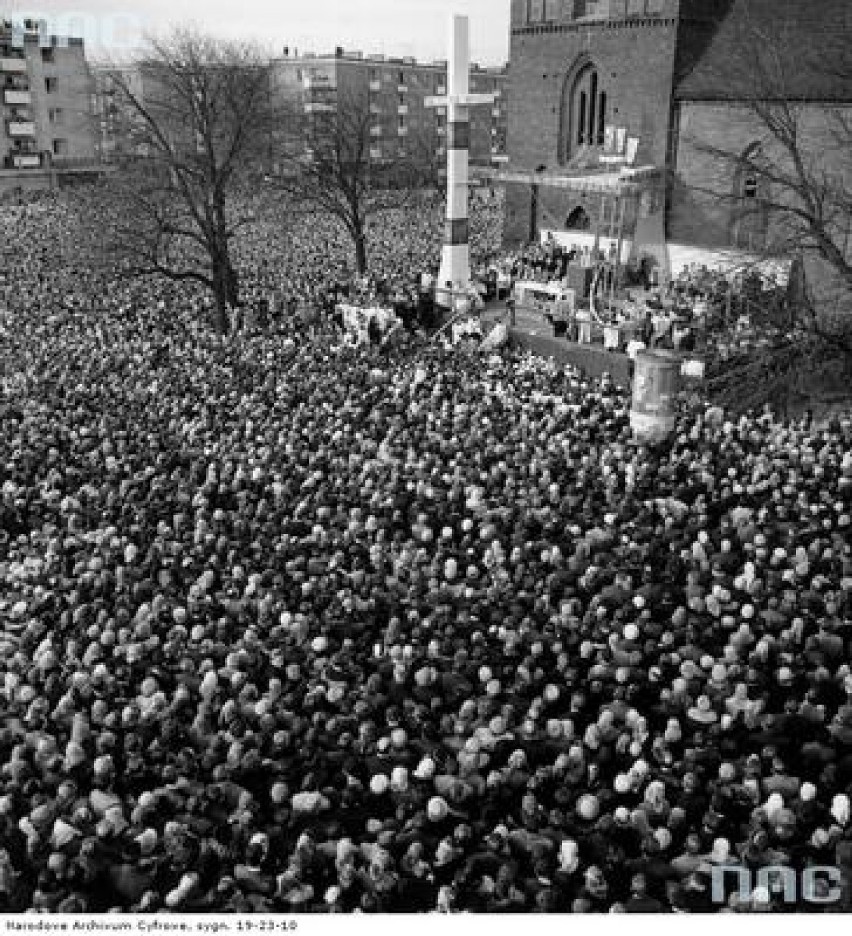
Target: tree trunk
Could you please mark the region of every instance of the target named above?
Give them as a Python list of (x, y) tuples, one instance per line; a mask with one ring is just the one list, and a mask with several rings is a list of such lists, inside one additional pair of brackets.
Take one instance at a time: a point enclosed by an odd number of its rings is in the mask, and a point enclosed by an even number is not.
[(231, 284), (227, 269), (221, 259), (217, 258), (214, 262), (213, 278), (215, 298), (215, 328), (221, 334), (227, 334), (230, 327), (229, 306), (234, 304), (231, 300)]
[(235, 307), (239, 302), (239, 275), (233, 268), (228, 257), (225, 265), (228, 301)]
[(359, 276), (367, 273), (367, 251), (366, 238), (362, 225), (358, 224), (354, 227), (353, 234), (353, 238), (355, 249), (355, 254), (356, 270)]
[(225, 289), (222, 286), (221, 279), (218, 275), (216, 278), (215, 303), (215, 312), (214, 325), (217, 332), (224, 335), (228, 333), (229, 329), (228, 301)]

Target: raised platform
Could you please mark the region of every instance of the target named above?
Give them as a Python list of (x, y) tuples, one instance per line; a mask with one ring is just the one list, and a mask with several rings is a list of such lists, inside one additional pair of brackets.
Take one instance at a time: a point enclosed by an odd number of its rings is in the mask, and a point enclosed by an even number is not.
[[(536, 354), (553, 359), (560, 363), (573, 365), (591, 378), (597, 378), (607, 373), (620, 388), (629, 389), (631, 382), (631, 362), (627, 355), (606, 350), (600, 345), (582, 345), (569, 341), (563, 337), (553, 337), (551, 325), (539, 314), (522, 308), (516, 312), (516, 325), (510, 329), (510, 340), (516, 345), (527, 349)], [(505, 306), (503, 302), (491, 302), (482, 316), (487, 330), (496, 321), (504, 320)]]
[(543, 357), (548, 357), (562, 364), (568, 364), (576, 367), (589, 378), (596, 379), (607, 373), (620, 388), (629, 389), (631, 382), (631, 362), (627, 355), (605, 350), (598, 345), (580, 345), (559, 337), (554, 337), (530, 332), (522, 328), (512, 328), (510, 332), (510, 339), (514, 344)]

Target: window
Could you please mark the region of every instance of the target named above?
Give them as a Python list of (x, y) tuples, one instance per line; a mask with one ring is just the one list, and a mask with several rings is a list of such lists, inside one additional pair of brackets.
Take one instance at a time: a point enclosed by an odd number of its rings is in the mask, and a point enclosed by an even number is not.
[(745, 150), (740, 158), (740, 162), (734, 177), (734, 209), (731, 215), (731, 242), (734, 247), (749, 250), (759, 250), (765, 247), (768, 234), (769, 219), (768, 200), (768, 185), (759, 173), (759, 161), (761, 157), (760, 143), (754, 143)]
[(591, 146), (595, 145), (597, 106), (598, 84), (598, 77), (597, 72), (592, 70), (590, 80), (590, 102), (589, 109), (590, 113), (587, 131), (587, 141)]
[(45, 80), (45, 89), (46, 93), (56, 93), (58, 86), (58, 82), (57, 78), (53, 77), (46, 77)]
[(591, 226), (590, 218), (582, 206), (577, 206), (569, 215), (566, 221), (566, 229), (571, 230), (585, 231), (590, 230)]
[(48, 110), (49, 122), (53, 124), (58, 124), (62, 123), (63, 119), (63, 112), (61, 108), (52, 108)]
[(41, 58), (44, 63), (55, 63), (55, 53), (54, 48), (50, 47), (48, 48), (41, 48)]
[(583, 90), (580, 94), (579, 105), (579, 118), (577, 124), (578, 132), (576, 142), (578, 146), (582, 146), (586, 141), (585, 131), (587, 124), (587, 93)]
[(599, 73), (593, 64), (587, 62), (567, 78), (563, 91), (563, 96), (559, 148), (559, 158), (561, 162), (567, 161), (577, 149), (584, 146), (597, 148), (604, 146), (609, 102), (607, 92), (600, 87)]
[(66, 156), (68, 153), (68, 140), (58, 138), (53, 140), (52, 149), (54, 156)]
[(529, 0), (527, 15), (527, 19), (529, 23), (534, 24), (542, 22), (544, 13), (544, 0)]

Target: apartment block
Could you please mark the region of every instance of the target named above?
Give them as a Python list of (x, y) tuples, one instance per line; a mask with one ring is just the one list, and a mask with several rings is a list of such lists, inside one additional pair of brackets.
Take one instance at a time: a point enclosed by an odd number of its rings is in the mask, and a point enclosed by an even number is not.
[[(345, 101), (369, 113), (370, 155), (376, 163), (386, 163), (411, 157), (440, 159), (446, 152), (446, 109), (426, 108), (425, 98), (446, 93), (446, 61), (423, 63), (409, 57), (386, 57), (338, 48), (332, 55), (285, 55), (273, 63), (273, 86), (275, 93), (307, 114), (335, 111)], [(489, 166), (504, 161), (506, 156), (508, 111), (508, 73), (506, 68), (484, 68), (474, 64), (471, 71), (471, 92), (496, 95), (493, 107), (471, 109), (471, 161), (472, 165)]]
[(86, 62), (83, 40), (47, 35), (32, 21), (16, 22), (4, 19), (0, 25), (0, 88), (3, 117), (0, 127), (0, 170), (39, 174), (52, 168), (92, 162), (96, 154), (94, 126), (92, 120), (93, 82)]

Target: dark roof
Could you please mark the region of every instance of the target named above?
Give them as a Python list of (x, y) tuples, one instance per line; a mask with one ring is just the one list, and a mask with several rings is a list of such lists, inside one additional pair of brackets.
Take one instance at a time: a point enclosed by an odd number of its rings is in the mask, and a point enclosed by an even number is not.
[(852, 0), (729, 0), (727, 12), (715, 24), (684, 18), (680, 29), (675, 97), (680, 100), (730, 101), (754, 99), (784, 99), (823, 102), (852, 102)]

